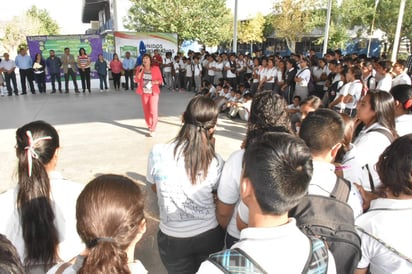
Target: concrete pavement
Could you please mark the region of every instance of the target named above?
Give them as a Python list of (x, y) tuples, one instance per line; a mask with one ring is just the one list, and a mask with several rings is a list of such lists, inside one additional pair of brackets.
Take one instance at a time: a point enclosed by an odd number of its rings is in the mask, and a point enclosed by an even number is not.
[[(148, 186), (145, 179), (146, 173), (147, 155), (154, 144), (168, 142), (177, 134), (181, 124), (180, 116), (193, 94), (187, 92), (179, 93), (162, 90), (159, 106), (159, 120), (156, 136), (152, 138), (144, 137), (147, 132), (139, 96), (129, 91), (112, 91), (101, 93), (95, 89), (89, 94), (41, 94), (13, 97), (0, 97), (0, 192), (5, 190), (15, 185), (17, 180), (16, 171), (17, 161), (14, 150), (16, 129), (24, 124), (34, 120), (44, 120), (55, 126), (59, 132), (61, 146), (62, 148), (57, 169), (68, 179), (82, 183), (86, 183), (96, 176), (105, 173), (124, 174), (134, 179), (146, 190), (146, 215), (148, 222), (147, 231), (142, 241), (138, 243), (136, 250), (136, 258), (141, 260), (150, 273), (167, 273), (160, 261), (157, 249), (158, 214), (157, 199)], [(246, 124), (242, 122), (221, 118), (218, 122), (218, 126), (216, 134), (216, 151), (225, 159), (234, 151), (238, 149), (244, 137)]]

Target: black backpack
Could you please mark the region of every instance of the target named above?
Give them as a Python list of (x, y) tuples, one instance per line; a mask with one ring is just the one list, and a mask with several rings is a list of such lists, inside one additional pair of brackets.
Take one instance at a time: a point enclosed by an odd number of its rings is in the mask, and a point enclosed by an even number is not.
[(303, 198), (299, 204), (289, 212), (289, 216), (295, 218), (298, 226), (306, 235), (319, 237), (326, 242), (335, 259), (337, 273), (341, 274), (353, 273), (356, 268), (361, 258), (361, 241), (355, 229), (353, 211), (351, 207), (346, 203), (349, 196), (351, 186), (350, 182), (342, 178), (338, 177), (336, 183), (330, 197), (315, 195), (308, 195)]

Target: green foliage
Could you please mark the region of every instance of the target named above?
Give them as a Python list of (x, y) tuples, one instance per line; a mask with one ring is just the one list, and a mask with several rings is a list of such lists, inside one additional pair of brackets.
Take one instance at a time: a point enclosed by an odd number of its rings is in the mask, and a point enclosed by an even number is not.
[(55, 35), (59, 33), (59, 26), (57, 22), (51, 18), (48, 11), (45, 9), (37, 9), (37, 7), (33, 5), (26, 13), (26, 16), (31, 17), (35, 20), (39, 20), (39, 31), (38, 29), (39, 34), (44, 35)]
[(230, 15), (230, 11), (225, 5), (225, 0), (154, 0), (148, 1), (134, 0), (130, 0), (132, 4), (124, 25), (127, 29), (135, 31), (148, 31), (177, 33), (179, 38), (179, 42), (186, 40), (196, 40), (207, 45), (216, 45), (222, 42), (230, 40), (232, 35), (229, 30), (232, 28), (232, 18)]
[(273, 11), (272, 24), (275, 31), (275, 36), (285, 39), (288, 47), (291, 52), (295, 52), (295, 44), (308, 32), (312, 30), (308, 28), (310, 26), (312, 11), (307, 7), (313, 7), (317, 6), (318, 1), (314, 0), (281, 0), (275, 2), (273, 7)]
[(239, 24), (238, 25), (238, 38), (240, 42), (245, 43), (249, 43), (256, 42), (260, 43), (264, 41), (265, 39), (263, 32), (265, 23), (266, 21), (264, 17), (261, 13), (258, 13), (255, 17), (249, 20), (244, 21)]
[(58, 34), (59, 30), (59, 27), (56, 21), (53, 20), (45, 9), (39, 10), (33, 5), (25, 14), (25, 16), (16, 16), (9, 22), (5, 25), (4, 30), (4, 37), (2, 41), (6, 49), (10, 52), (16, 52), (18, 47), (22, 44), (26, 44), (26, 35), (45, 35)]

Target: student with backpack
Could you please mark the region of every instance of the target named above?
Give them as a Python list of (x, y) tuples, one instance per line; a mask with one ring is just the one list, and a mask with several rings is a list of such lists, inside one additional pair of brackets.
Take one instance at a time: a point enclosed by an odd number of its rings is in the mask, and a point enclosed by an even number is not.
[(356, 221), (358, 232), (362, 240), (362, 257), (355, 272), (357, 274), (364, 274), (369, 272), (375, 274), (398, 273), (412, 273), (412, 241), (410, 235), (410, 230), (412, 226), (412, 176), (412, 133), (397, 139), (382, 153), (376, 166), (382, 184), (378, 191), (381, 195), (376, 199), (371, 202), (369, 210), (363, 215), (359, 217)]
[(304, 235), (297, 227), (295, 219), (288, 217), (288, 211), (299, 203), (306, 192), (312, 173), (312, 164), (310, 151), (303, 141), (287, 133), (266, 133), (248, 146), (244, 155), (244, 169), (241, 181), (240, 190), (241, 199), (249, 207), (249, 227), (241, 231), (240, 240), (230, 249), (210, 255), (209, 259), (201, 265), (198, 273), (336, 273), (333, 255), (327, 251), (326, 246), (322, 240)]
[[(385, 91), (377, 90), (370, 90), (359, 102), (357, 106), (357, 117), (360, 122), (355, 130), (353, 145), (355, 150), (354, 155), (363, 172), (363, 176), (364, 188), (369, 191), (373, 190), (381, 184), (375, 168), (377, 162), (380, 155), (384, 150), (397, 136), (395, 121), (395, 103), (391, 94)], [(343, 161), (347, 160), (348, 156), (345, 155)]]

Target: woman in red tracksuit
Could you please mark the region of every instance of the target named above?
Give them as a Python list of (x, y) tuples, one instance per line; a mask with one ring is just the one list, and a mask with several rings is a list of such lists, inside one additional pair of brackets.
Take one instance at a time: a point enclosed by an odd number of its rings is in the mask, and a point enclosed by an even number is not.
[(152, 66), (151, 58), (149, 54), (145, 54), (143, 57), (142, 65), (137, 68), (135, 78), (135, 82), (138, 84), (136, 92), (137, 94), (141, 95), (142, 104), (144, 112), (145, 119), (149, 132), (147, 135), (148, 137), (152, 137), (155, 131), (158, 120), (158, 106), (160, 91), (160, 87), (162, 84), (162, 77), (161, 72), (158, 66)]

